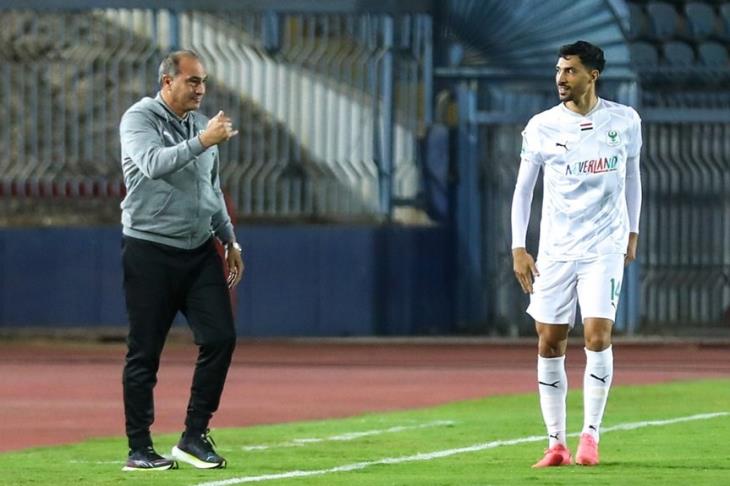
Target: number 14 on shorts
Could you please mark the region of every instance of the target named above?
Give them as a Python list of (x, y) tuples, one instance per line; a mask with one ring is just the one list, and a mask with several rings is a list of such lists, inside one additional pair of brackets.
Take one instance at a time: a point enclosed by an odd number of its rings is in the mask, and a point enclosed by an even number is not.
[(620, 295), (621, 282), (616, 280), (615, 278), (610, 278), (611, 288), (611, 296), (610, 294), (611, 303), (615, 308), (616, 302)]

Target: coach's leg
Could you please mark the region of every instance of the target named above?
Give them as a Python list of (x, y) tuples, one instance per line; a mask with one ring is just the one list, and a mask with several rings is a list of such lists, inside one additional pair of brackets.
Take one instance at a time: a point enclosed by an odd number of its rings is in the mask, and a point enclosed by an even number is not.
[(204, 433), (213, 414), (218, 408), (236, 341), (235, 329), (230, 301), (230, 297), (223, 272), (222, 263), (211, 242), (201, 256), (198, 272), (189, 289), (184, 310), (194, 335), (195, 341), (199, 348), (199, 353), (195, 368), (186, 418), (186, 433), (197, 435)]
[(569, 324), (548, 324), (536, 322), (536, 329), (538, 336), (538, 363), (537, 368), (539, 392), (541, 409), (548, 433), (550, 448), (558, 444), (565, 444), (566, 422), (566, 399), (568, 386), (565, 368), (565, 355), (569, 330)]
[(156, 384), (161, 352), (168, 332), (176, 311), (171, 283), (175, 276), (170, 274), (165, 254), (152, 244), (138, 240), (125, 238), (122, 253), (125, 297), (129, 323), (129, 330), (127, 340), (128, 349), (123, 374), (123, 389), (126, 429), (130, 450), (138, 450), (152, 445), (150, 434), (150, 427), (154, 420), (153, 388)]

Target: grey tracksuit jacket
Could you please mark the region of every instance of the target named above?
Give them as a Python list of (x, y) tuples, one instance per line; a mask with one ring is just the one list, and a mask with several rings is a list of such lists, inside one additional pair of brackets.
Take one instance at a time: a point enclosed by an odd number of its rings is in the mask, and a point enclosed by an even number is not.
[(234, 241), (233, 228), (225, 206), (219, 180), (219, 157), (217, 145), (204, 150), (197, 134), (207, 126), (208, 118), (198, 112), (189, 112), (183, 120), (169, 109), (159, 94), (154, 98), (145, 97), (130, 107), (122, 116), (120, 127), (122, 166), (127, 194), (121, 204), (123, 233), (129, 236), (185, 249), (198, 248), (214, 234), (225, 243)]

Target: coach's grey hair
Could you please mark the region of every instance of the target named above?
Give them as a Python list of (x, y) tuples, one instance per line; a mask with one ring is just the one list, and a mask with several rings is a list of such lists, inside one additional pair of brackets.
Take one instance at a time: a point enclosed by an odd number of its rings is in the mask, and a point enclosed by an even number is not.
[(161, 86), (162, 84), (164, 74), (173, 77), (179, 74), (179, 63), (182, 58), (189, 57), (200, 60), (199, 54), (191, 50), (179, 50), (170, 53), (161, 61), (158, 72), (158, 81)]

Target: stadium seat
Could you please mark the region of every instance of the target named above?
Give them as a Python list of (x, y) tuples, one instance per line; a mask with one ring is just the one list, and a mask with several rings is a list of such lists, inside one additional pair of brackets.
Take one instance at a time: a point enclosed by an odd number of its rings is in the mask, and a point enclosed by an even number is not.
[(693, 49), (686, 43), (679, 41), (668, 41), (663, 44), (663, 49), (664, 59), (667, 65), (679, 67), (688, 67), (695, 63), (695, 54)]
[(659, 56), (654, 46), (646, 42), (637, 41), (630, 44), (630, 52), (632, 64), (643, 69), (654, 68), (658, 65), (659, 60)]
[(719, 6), (719, 20), (718, 37), (723, 40), (730, 41), (730, 1)]
[(710, 4), (698, 2), (690, 2), (685, 5), (684, 10), (685, 17), (684, 18), (685, 33), (687, 38), (696, 41), (701, 41), (712, 35), (715, 29), (716, 21), (714, 10)]
[(698, 61), (700, 65), (711, 67), (728, 67), (728, 52), (724, 45), (717, 42), (708, 41), (700, 44), (698, 48)]
[(649, 25), (650, 34), (652, 38), (663, 41), (671, 39), (675, 36), (677, 31), (678, 17), (677, 11), (673, 5), (663, 2), (651, 2), (646, 5), (647, 18)]
[(691, 2), (684, 5), (685, 33), (688, 38), (696, 41), (700, 41), (709, 38), (715, 31), (715, 26), (717, 22), (717, 17), (715, 17), (715, 11), (712, 6), (701, 2)]
[(630, 14), (629, 21), (629, 30), (627, 34), (628, 40), (639, 40), (645, 38), (647, 35), (647, 20), (642, 8), (637, 4), (631, 3), (628, 5)]

